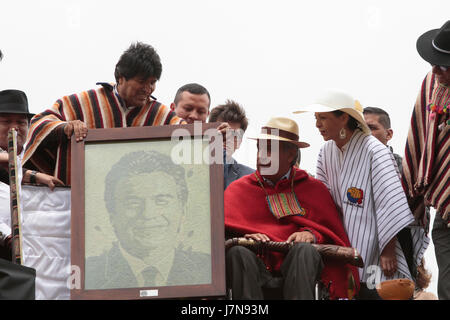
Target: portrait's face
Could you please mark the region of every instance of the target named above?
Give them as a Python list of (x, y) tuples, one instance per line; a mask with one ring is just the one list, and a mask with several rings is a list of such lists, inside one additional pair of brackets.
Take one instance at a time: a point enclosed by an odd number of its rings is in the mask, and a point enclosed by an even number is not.
[(177, 186), (173, 177), (166, 173), (159, 171), (148, 173), (142, 173), (124, 178), (120, 180), (115, 190), (115, 212), (110, 214), (112, 223), (121, 246), (131, 254), (140, 258), (144, 258), (150, 254), (153, 249), (163, 246), (175, 247), (177, 244), (174, 236), (179, 232), (179, 228), (184, 209), (181, 201), (176, 194)]
[(434, 66), (432, 68), (432, 72), (436, 75), (438, 82), (447, 86), (450, 86), (450, 67), (446, 67)]
[(348, 119), (347, 117), (343, 117), (345, 114), (339, 117), (331, 112), (316, 112), (315, 115), (316, 122), (316, 126), (319, 130), (325, 141), (331, 140), (338, 141), (339, 137), (339, 133), (342, 128), (344, 128)]
[(379, 122), (379, 115), (373, 114), (364, 114), (365, 121), (371, 131), (372, 135), (385, 145), (387, 145), (387, 143), (392, 137), (392, 130), (390, 129), (385, 129), (383, 125)]
[(154, 77), (150, 77), (145, 79), (141, 77), (137, 76), (127, 80), (125, 77), (120, 77), (118, 85), (118, 92), (120, 96), (125, 102), (128, 107), (141, 107), (145, 105), (150, 96), (155, 90), (156, 86), (157, 79)]
[(205, 122), (209, 114), (209, 106), (210, 102), (207, 94), (193, 94), (187, 91), (181, 92), (180, 98), (177, 104), (173, 103), (171, 105), (171, 109), (175, 112), (177, 116), (185, 120), (189, 124), (194, 123), (194, 121), (198, 121)]
[(0, 114), (0, 147), (5, 150), (9, 149), (8, 148), (8, 133), (11, 128), (15, 128), (17, 132), (17, 151), (19, 154), (22, 150), (24, 144), (25, 144), (28, 131), (28, 119), (26, 115), (18, 114)]

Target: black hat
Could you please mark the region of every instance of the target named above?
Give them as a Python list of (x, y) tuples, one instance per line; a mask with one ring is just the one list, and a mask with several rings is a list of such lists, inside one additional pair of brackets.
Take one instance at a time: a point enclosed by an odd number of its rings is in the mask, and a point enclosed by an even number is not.
[(433, 65), (441, 66), (450, 67), (450, 19), (439, 29), (434, 29), (427, 32), (420, 36), (417, 41), (417, 50), (421, 57), (428, 62)]
[(21, 114), (25, 114), (30, 119), (35, 115), (30, 113), (29, 114), (28, 103), (27, 98), (25, 93), (19, 90), (9, 89), (11, 90), (6, 90), (0, 91), (0, 114), (4, 113)]

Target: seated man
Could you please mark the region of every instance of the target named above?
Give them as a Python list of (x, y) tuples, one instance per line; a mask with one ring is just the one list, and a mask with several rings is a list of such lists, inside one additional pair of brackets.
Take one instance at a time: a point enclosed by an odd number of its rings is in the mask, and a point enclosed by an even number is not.
[(275, 277), (281, 276), (283, 280), (283, 299), (314, 299), (315, 283), (320, 279), (329, 290), (331, 299), (349, 298), (348, 289), (349, 280), (352, 276), (355, 283), (360, 283), (356, 267), (328, 263), (324, 264), (318, 252), (310, 243), (326, 243), (349, 247), (349, 241), (333, 201), (325, 185), (310, 176), (304, 171), (294, 167), (298, 153), (298, 148), (309, 147), (307, 143), (299, 141), (298, 127), (295, 121), (285, 118), (273, 118), (262, 128), (262, 132), (256, 139), (258, 144), (257, 171), (234, 182), (227, 189), (224, 196), (225, 226), (227, 235), (241, 236), (258, 241), (283, 241), (296, 243), (285, 257), (282, 253), (271, 252), (258, 256), (245, 247), (235, 246), (228, 250), (226, 256), (227, 284), (232, 290), (233, 299), (263, 299), (262, 288), (272, 282)]
[[(9, 201), (10, 189), (9, 191), (8, 153), (8, 133), (11, 128), (15, 128), (17, 132), (17, 153), (20, 160), (23, 155), (25, 143), (28, 131), (29, 121), (34, 114), (29, 114), (27, 98), (24, 92), (17, 90), (5, 90), (0, 92), (0, 189), (1, 197), (5, 202)], [(0, 258), (10, 259), (11, 252), (11, 235), (10, 214), (9, 205), (3, 205), (0, 212)], [(54, 177), (35, 171), (29, 170), (24, 168), (18, 179), (22, 178), (22, 182), (37, 184), (44, 184), (53, 190), (56, 185), (63, 185), (62, 181)]]
[(226, 122), (230, 126), (230, 130), (226, 132), (227, 137), (224, 146), (224, 187), (225, 189), (234, 181), (246, 175), (253, 173), (254, 169), (238, 163), (232, 156), (236, 150), (240, 147), (243, 135), (248, 125), (248, 120), (242, 107), (237, 103), (228, 99), (224, 105), (220, 105), (212, 109), (209, 118), (209, 122)]

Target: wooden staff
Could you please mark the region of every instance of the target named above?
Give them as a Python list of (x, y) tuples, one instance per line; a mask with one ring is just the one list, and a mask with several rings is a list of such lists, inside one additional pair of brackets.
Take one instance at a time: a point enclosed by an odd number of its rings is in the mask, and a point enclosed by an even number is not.
[(21, 210), (19, 193), (20, 183), (17, 172), (18, 168), (17, 161), (17, 132), (13, 127), (8, 133), (9, 174), (10, 188), (11, 227), (12, 239), (12, 262), (21, 265), (22, 263), (22, 250), (21, 219)]
[[(312, 244), (312, 246), (318, 250), (324, 260), (333, 260), (351, 264), (360, 268), (364, 267), (363, 259), (355, 248), (346, 247), (328, 244)], [(268, 250), (287, 253), (294, 244), (294, 243), (268, 241), (266, 242), (256, 241), (252, 239), (242, 238), (233, 238), (225, 241), (225, 248), (226, 250), (233, 246), (238, 245), (244, 246), (255, 251)]]

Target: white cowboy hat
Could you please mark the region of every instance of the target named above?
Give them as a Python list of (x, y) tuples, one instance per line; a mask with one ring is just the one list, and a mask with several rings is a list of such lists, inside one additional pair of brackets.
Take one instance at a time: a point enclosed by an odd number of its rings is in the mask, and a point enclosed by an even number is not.
[(261, 139), (266, 140), (273, 140), (286, 141), (295, 144), (299, 148), (305, 148), (310, 146), (308, 143), (299, 141), (299, 129), (297, 123), (293, 120), (288, 118), (280, 117), (274, 117), (269, 120), (263, 128), (262, 126), (261, 133), (256, 136), (249, 137), (249, 139), (257, 140)]
[(344, 92), (338, 90), (330, 89), (319, 95), (319, 96), (314, 103), (303, 107), (300, 107), (299, 110), (292, 112), (294, 113), (313, 112), (331, 112), (339, 110), (348, 114), (356, 120), (357, 120), (362, 131), (368, 134), (371, 134), (371, 131), (367, 125), (364, 119), (363, 112), (363, 108), (361, 104), (350, 95)]

